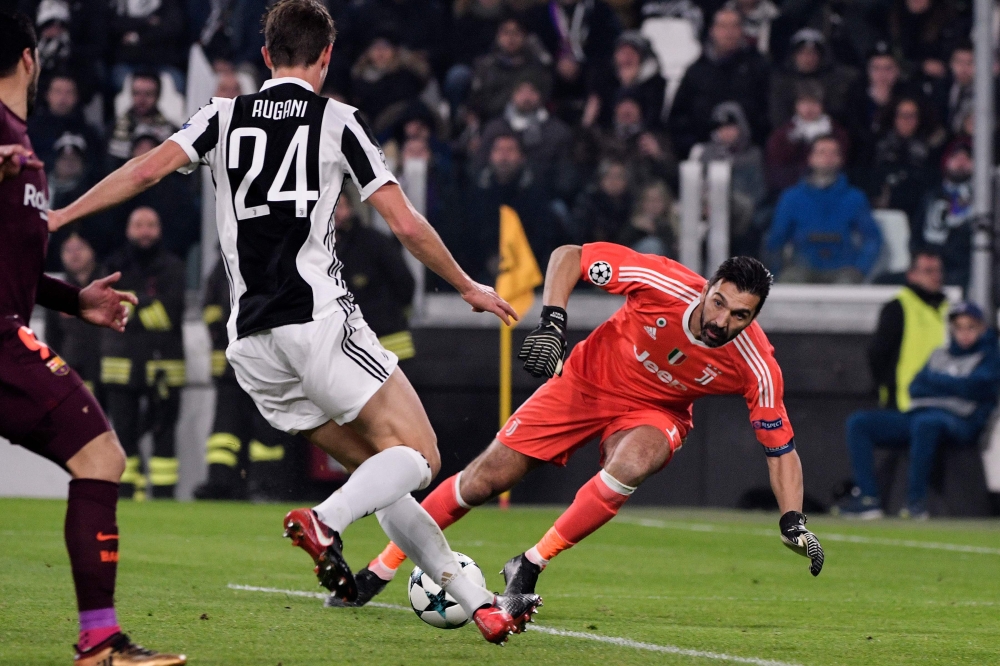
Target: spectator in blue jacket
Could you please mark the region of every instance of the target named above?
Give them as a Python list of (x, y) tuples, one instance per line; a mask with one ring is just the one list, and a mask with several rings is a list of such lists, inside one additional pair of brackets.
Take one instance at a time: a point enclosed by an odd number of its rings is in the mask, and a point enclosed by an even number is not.
[(933, 353), (927, 363), (910, 385), (911, 405), (909, 411), (881, 410), (861, 411), (850, 415), (847, 424), (847, 440), (856, 487), (850, 496), (836, 507), (843, 516), (869, 519), (883, 516), (874, 470), (874, 448), (909, 448), (909, 471), (907, 504), (900, 516), (922, 519), (928, 517), (926, 502), (928, 482), (937, 449), (943, 444), (955, 446), (974, 446), (997, 401), (1000, 390), (1000, 350), (996, 333), (988, 328), (982, 311), (975, 303), (958, 303), (949, 314), (950, 342)]
[(810, 148), (808, 162), (810, 173), (799, 183), (785, 190), (780, 197), (766, 242), (766, 251), (780, 256), (788, 244), (792, 244), (792, 259), (779, 275), (778, 282), (858, 284), (870, 272), (878, 257), (882, 241), (880, 232), (872, 217), (868, 201), (861, 190), (850, 185), (841, 171), (843, 160), (840, 144), (832, 135), (816, 137)]

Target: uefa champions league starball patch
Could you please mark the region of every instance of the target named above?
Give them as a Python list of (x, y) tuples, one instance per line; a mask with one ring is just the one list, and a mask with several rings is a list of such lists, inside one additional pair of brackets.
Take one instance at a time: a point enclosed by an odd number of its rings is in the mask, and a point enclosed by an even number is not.
[(602, 261), (592, 263), (588, 270), (588, 274), (590, 279), (593, 284), (600, 286), (606, 285), (611, 281), (612, 275), (612, 268), (609, 263)]

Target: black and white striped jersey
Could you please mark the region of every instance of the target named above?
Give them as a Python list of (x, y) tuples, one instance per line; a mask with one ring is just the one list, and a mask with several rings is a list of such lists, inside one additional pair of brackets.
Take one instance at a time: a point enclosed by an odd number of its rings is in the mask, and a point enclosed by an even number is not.
[(315, 94), (308, 82), (288, 77), (266, 81), (258, 93), (230, 99), (214, 98), (170, 138), (185, 150), (191, 162), (179, 171), (190, 174), (200, 163), (210, 166), (216, 187), (217, 222), (222, 254), (231, 288), (232, 312), (227, 326), (230, 342), (259, 331), (326, 318), (352, 301), (336, 255), (333, 213), (346, 177), (352, 178), (364, 200), (385, 183), (396, 182), (373, 135), (355, 108)]

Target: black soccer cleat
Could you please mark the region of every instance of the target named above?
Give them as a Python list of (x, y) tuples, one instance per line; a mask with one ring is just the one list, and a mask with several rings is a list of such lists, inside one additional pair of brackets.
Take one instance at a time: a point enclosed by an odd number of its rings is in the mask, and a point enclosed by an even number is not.
[(389, 581), (385, 581), (366, 567), (357, 572), (355, 579), (357, 590), (357, 598), (353, 601), (346, 601), (335, 594), (331, 594), (324, 603), (324, 607), (362, 607), (383, 591)]
[(539, 566), (532, 563), (523, 553), (510, 559), (505, 565), (501, 572), (506, 582), (505, 595), (529, 595), (534, 594), (539, 574), (543, 571)]

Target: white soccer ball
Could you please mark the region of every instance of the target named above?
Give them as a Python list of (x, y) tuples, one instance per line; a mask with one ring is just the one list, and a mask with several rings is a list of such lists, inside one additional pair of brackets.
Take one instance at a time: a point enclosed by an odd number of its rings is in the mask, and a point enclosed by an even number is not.
[[(453, 629), (462, 627), (472, 619), (457, 601), (437, 584), (418, 567), (415, 567), (409, 578), (408, 594), (411, 606), (418, 617), (429, 625), (443, 629)], [(475, 581), (486, 588), (485, 577), (478, 565), (470, 558), (461, 553), (454, 552), (463, 569)]]

